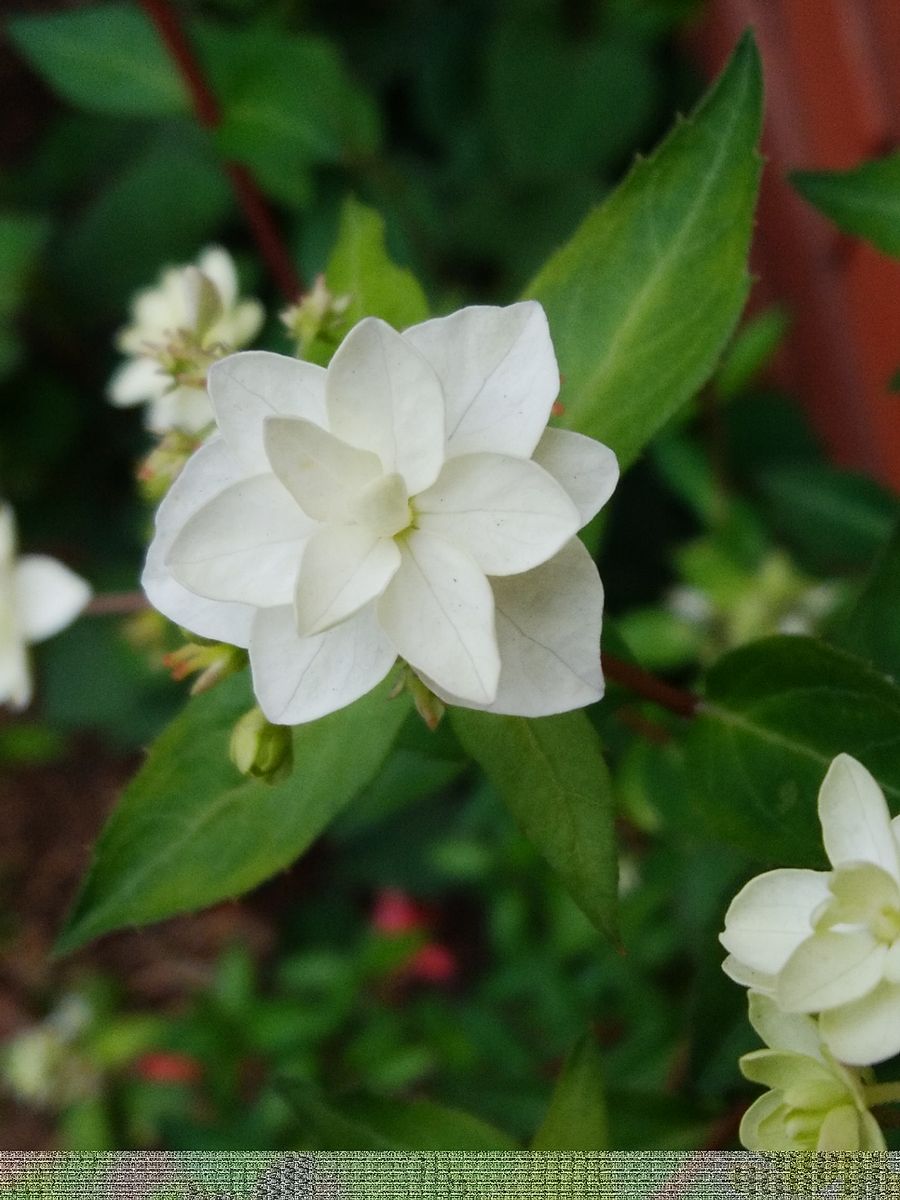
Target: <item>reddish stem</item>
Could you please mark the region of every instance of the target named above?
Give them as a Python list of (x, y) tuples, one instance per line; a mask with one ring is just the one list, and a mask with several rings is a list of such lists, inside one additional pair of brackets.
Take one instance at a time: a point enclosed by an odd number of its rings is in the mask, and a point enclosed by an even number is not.
[(89, 602), (84, 610), (85, 615), (101, 616), (114, 615), (129, 615), (149, 609), (149, 603), (142, 592), (102, 593), (94, 596)]
[(695, 716), (701, 703), (700, 698), (692, 693), (670, 685), (638, 667), (614, 656), (604, 653), (602, 657), (604, 672), (609, 678), (635, 694), (664, 708), (679, 716), (690, 718)]
[[(289, 252), (274, 221), (266, 200), (247, 168), (235, 162), (226, 162), (224, 166), (236, 198), (270, 275), (287, 301), (294, 302), (303, 291), (303, 285)], [(197, 119), (204, 128), (212, 130), (219, 125), (221, 118), (220, 106), (205, 77), (202, 67), (193, 51), (177, 14), (168, 0), (138, 0), (154, 25), (161, 40), (188, 90)]]

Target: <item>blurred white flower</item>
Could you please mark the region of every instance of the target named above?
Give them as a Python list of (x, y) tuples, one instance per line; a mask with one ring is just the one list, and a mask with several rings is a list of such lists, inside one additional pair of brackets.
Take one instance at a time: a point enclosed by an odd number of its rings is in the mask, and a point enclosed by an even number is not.
[(212, 366), (208, 381), (219, 433), (196, 452), (161, 505), (143, 579), (150, 601), (172, 620), (200, 635), (249, 648), (255, 693), (269, 721), (297, 725), (348, 704), (382, 681), (399, 654), (440, 698), (448, 703), (534, 717), (590, 704), (603, 693), (599, 648), (603, 593), (595, 565), (575, 534), (609, 498), (619, 474), (613, 452), (587, 437), (546, 427), (560, 379), (543, 309), (530, 301), (505, 308), (471, 307), (398, 333), (382, 321), (368, 317), (353, 328), (326, 369), (264, 351), (237, 354)]
[(110, 380), (109, 398), (116, 406), (148, 405), (148, 426), (157, 433), (175, 429), (196, 434), (211, 424), (213, 417), (205, 385), (206, 372), (212, 362), (250, 343), (263, 323), (264, 311), (256, 299), (239, 300), (235, 265), (226, 250), (212, 246), (200, 254), (195, 265), (164, 270), (156, 286), (139, 292), (132, 303), (132, 323), (119, 334), (116, 346), (129, 357)]
[(835, 870), (828, 872), (798, 869), (772, 870), (748, 882), (729, 907), (721, 940), (730, 955), (722, 966), (733, 979), (772, 996), (782, 1010), (795, 1013), (820, 1013), (821, 1035), (830, 1052), (841, 1062), (859, 1065), (878, 1063), (900, 1052), (900, 818), (891, 819), (883, 794), (871, 774), (853, 758), (843, 753), (832, 762), (819, 792), (819, 812), (827, 855)]
[(26, 555), (17, 559), (15, 525), (11, 507), (0, 503), (0, 703), (8, 703), (17, 708), (24, 708), (32, 697), (32, 683), (26, 646), (54, 635), (71, 623), (89, 600), (91, 593), (89, 585), (67, 567), (52, 558), (41, 555)]
[(750, 1022), (768, 1048), (743, 1055), (739, 1064), (745, 1077), (770, 1089), (755, 1101), (745, 1113), (740, 1126), (740, 1140), (747, 1149), (757, 1151), (878, 1151), (887, 1149), (882, 1131), (866, 1105), (863, 1081), (858, 1073), (837, 1063), (822, 1044), (817, 1024), (810, 1016), (782, 1012), (772, 998), (752, 991), (748, 996)]

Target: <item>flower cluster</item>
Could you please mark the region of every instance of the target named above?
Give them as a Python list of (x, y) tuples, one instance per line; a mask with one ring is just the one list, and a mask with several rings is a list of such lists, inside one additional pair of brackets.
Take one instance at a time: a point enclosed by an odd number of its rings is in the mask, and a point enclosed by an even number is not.
[(367, 318), (353, 328), (326, 368), (264, 351), (235, 354), (211, 366), (207, 384), (219, 431), (194, 454), (159, 508), (142, 583), (153, 605), (193, 633), (248, 649), (255, 690), (263, 714), (273, 723), (299, 725), (348, 704), (377, 685), (401, 656), (435, 695), (451, 704), (535, 717), (589, 704), (603, 693), (599, 646), (603, 593), (595, 565), (576, 533), (609, 498), (619, 474), (613, 452), (587, 437), (546, 427), (559, 386), (559, 374), (545, 316), (536, 302), (501, 308), (471, 307), (398, 333), (380, 319)]
[(32, 682), (26, 646), (50, 637), (65, 628), (82, 611), (92, 593), (87, 583), (68, 568), (54, 559), (43, 555), (27, 555), (17, 558), (15, 523), (11, 508), (3, 503), (0, 507), (0, 703), (8, 703), (17, 708), (25, 708), (32, 697)]
[[(900, 1054), (900, 817), (892, 821), (882, 792), (867, 769), (845, 753), (833, 760), (820, 789), (818, 805), (825, 849), (833, 870), (779, 869), (755, 877), (740, 891), (728, 909), (720, 939), (730, 954), (723, 965), (727, 974), (750, 989), (751, 1007), (778, 1015), (779, 1029), (806, 1030), (806, 1045), (819, 1047), (813, 1057), (825, 1062), (832, 1074), (839, 1069), (845, 1082), (856, 1077), (836, 1064), (865, 1068)], [(810, 1068), (786, 1062), (778, 1080), (793, 1080), (801, 1092)], [(859, 1141), (842, 1149), (866, 1148), (872, 1134), (860, 1129)], [(846, 1104), (835, 1092), (827, 1107), (830, 1114)], [(774, 1087), (773, 1074), (749, 1076)], [(775, 1110), (774, 1093), (767, 1100), (767, 1120)], [(829, 1119), (824, 1141), (833, 1142), (834, 1129)], [(790, 1148), (767, 1141), (766, 1148)], [(759, 1141), (761, 1125), (751, 1137)]]
[(195, 265), (165, 269), (156, 287), (139, 292), (132, 303), (131, 324), (118, 335), (118, 348), (129, 357), (109, 382), (109, 399), (118, 406), (148, 405), (148, 425), (156, 434), (174, 430), (194, 435), (207, 429), (213, 419), (205, 384), (208, 369), (212, 362), (252, 342), (264, 320), (263, 307), (254, 299), (239, 300), (237, 276), (232, 258), (220, 247), (211, 247), (200, 254)]
[(746, 1078), (769, 1088), (745, 1113), (740, 1126), (740, 1141), (750, 1150), (805, 1151), (885, 1150), (883, 1133), (867, 1107), (862, 1074), (838, 1063), (822, 1044), (818, 1025), (807, 1015), (783, 1012), (769, 996), (751, 991), (749, 998), (749, 1021), (768, 1048), (743, 1055), (739, 1063)]

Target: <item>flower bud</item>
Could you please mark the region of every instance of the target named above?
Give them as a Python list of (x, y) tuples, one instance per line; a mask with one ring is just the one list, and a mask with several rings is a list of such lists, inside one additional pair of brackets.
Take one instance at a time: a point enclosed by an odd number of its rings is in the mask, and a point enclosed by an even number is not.
[(223, 679), (243, 669), (247, 661), (246, 651), (224, 643), (201, 643), (189, 642), (179, 649), (166, 655), (162, 661), (175, 680), (180, 681), (196, 673), (197, 677), (190, 690), (190, 695), (197, 695), (208, 690)]
[(298, 357), (307, 357), (314, 342), (321, 341), (333, 349), (343, 334), (344, 318), (352, 298), (348, 295), (336, 297), (327, 287), (324, 276), (320, 274), (316, 278), (312, 288), (300, 301), (281, 313), (281, 319), (291, 335), (296, 340)]
[(200, 443), (201, 439), (178, 430), (171, 430), (163, 435), (156, 446), (139, 466), (137, 476), (141, 491), (145, 499), (152, 503), (158, 503), (167, 492), (189, 458)]
[(274, 783), (279, 782), (288, 777), (293, 767), (293, 747), (290, 727), (270, 724), (257, 706), (242, 716), (233, 729), (230, 744), (230, 759), (242, 774)]

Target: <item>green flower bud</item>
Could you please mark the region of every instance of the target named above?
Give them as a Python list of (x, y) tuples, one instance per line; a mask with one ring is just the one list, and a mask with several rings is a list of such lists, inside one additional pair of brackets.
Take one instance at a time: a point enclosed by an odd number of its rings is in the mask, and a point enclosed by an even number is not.
[(290, 727), (270, 724), (258, 707), (254, 707), (240, 718), (233, 729), (229, 749), (231, 761), (242, 774), (274, 783), (282, 781), (290, 775), (293, 765), (292, 733)]

